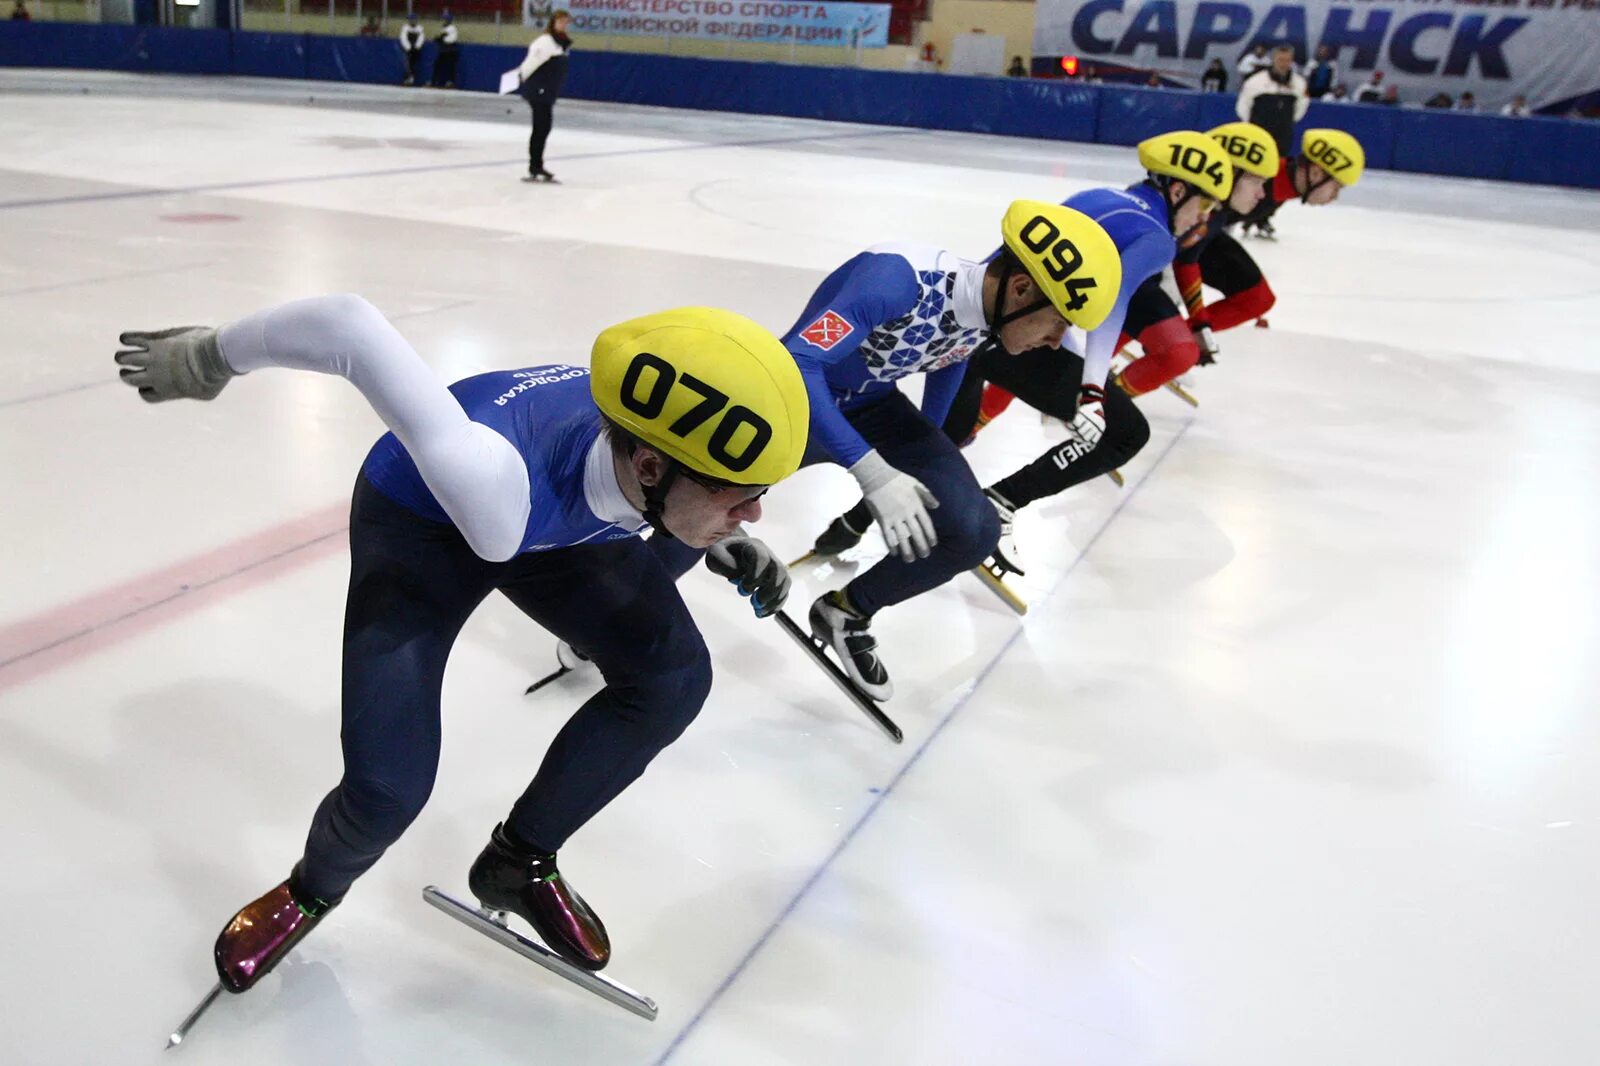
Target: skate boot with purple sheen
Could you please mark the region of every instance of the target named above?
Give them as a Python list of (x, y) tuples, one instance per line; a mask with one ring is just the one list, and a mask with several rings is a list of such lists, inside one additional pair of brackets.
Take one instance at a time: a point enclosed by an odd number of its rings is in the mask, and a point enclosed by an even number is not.
[(503, 825), (497, 825), (487, 846), (469, 870), (469, 888), (485, 910), (512, 912), (529, 922), (547, 946), (574, 965), (589, 971), (599, 971), (610, 961), (610, 943), (603, 923), (558, 871), (555, 854), (542, 855), (520, 848), (507, 837)]
[(249, 989), (276, 966), (338, 902), (321, 900), (298, 888), (298, 865), (287, 880), (237, 912), (218, 937), (213, 952), (219, 979), (227, 991), (239, 994)]

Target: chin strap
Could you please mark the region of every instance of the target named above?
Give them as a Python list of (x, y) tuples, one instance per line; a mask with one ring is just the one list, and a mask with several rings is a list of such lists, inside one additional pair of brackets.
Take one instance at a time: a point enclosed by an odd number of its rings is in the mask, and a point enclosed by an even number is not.
[(1309, 196), (1329, 182), (1334, 180), (1331, 175), (1324, 172), (1324, 179), (1314, 184), (1309, 181), (1309, 164), (1302, 156), (1296, 164), (1301, 174), (1302, 182), (1306, 187), (1304, 192), (1300, 194), (1300, 199), (1303, 204), (1309, 205)]
[(663, 515), (666, 497), (673, 483), (680, 473), (680, 467), (677, 461), (662, 454), (663, 459), (666, 463), (666, 469), (659, 481), (652, 485), (640, 485), (646, 502), (642, 514), (647, 523), (656, 531), (656, 534), (674, 540), (674, 536), (665, 524)]
[(1017, 264), (1013, 256), (1006, 255), (996, 291), (994, 311), (990, 314), (989, 333), (984, 344), (975, 355), (993, 348), (1003, 347), (1000, 337), (1001, 328), (1010, 322), (1030, 315), (1051, 304), (1049, 298), (1042, 297), (1033, 303), (1009, 313), (1005, 311), (1009, 279), (1015, 272)]

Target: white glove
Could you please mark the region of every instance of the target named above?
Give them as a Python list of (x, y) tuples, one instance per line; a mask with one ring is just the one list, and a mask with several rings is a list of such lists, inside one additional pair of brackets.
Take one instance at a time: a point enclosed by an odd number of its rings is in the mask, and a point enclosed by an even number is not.
[(1193, 335), (1200, 352), (1198, 363), (1203, 366), (1211, 365), (1215, 363), (1220, 350), (1215, 340), (1211, 327), (1207, 325), (1201, 325), (1193, 329)]
[(769, 617), (783, 606), (790, 589), (790, 577), (786, 566), (763, 541), (740, 533), (734, 533), (710, 547), (706, 555), (706, 568), (735, 583), (740, 593), (750, 598), (757, 618)]
[(1097, 446), (1105, 430), (1104, 399), (1104, 390), (1098, 386), (1085, 384), (1080, 390), (1078, 409), (1071, 427), (1073, 433), (1084, 446), (1085, 453)]
[(848, 470), (857, 480), (869, 509), (878, 523), (889, 548), (907, 562), (926, 557), (937, 543), (937, 536), (929, 510), (940, 505), (933, 493), (918, 480), (890, 466), (876, 450), (871, 450)]
[(154, 332), (131, 331), (122, 333), (118, 340), (125, 348), (116, 352), (115, 361), (124, 368), (119, 372), (123, 382), (137, 389), (142, 398), (152, 403), (181, 398), (213, 400), (236, 372), (223, 359), (214, 328), (190, 326)]

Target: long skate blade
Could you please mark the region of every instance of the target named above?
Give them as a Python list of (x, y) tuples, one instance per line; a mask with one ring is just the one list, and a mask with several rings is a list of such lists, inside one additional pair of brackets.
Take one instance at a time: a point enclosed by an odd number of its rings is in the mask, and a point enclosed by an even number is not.
[(1027, 603), (1008, 586), (1003, 578), (1006, 572), (990, 561), (987, 560), (971, 571), (993, 592), (1014, 611), (1020, 615), (1026, 615), (1028, 608)]
[(822, 557), (814, 550), (807, 552), (801, 556), (785, 564), (789, 568), (793, 568)]
[(1170, 381), (1165, 384), (1165, 388), (1172, 392), (1191, 407), (1198, 407), (1198, 399), (1175, 381)]
[(800, 628), (786, 612), (779, 610), (773, 616), (785, 632), (799, 644), (861, 711), (865, 714), (895, 743), (903, 742), (903, 733), (899, 726), (883, 712), (875, 700), (865, 694), (834, 661), (827, 656), (825, 646), (812, 638), (810, 634)]
[(191, 1029), (225, 989), (223, 985), (219, 980), (195, 1008), (170, 1035), (166, 1049), (171, 1049), (182, 1044)]
[(1108, 472), (1106, 476), (1112, 480), (1118, 487), (1125, 487), (1125, 478), (1118, 469), (1114, 469)]
[(486, 910), (463, 903), (432, 885), (423, 888), (423, 897), (429, 904), (478, 932), (586, 990), (647, 1020), (655, 1020), (659, 1011), (655, 1001), (599, 973), (585, 970), (572, 964), (542, 944), (527, 938), (497, 921)]
[(571, 672), (572, 668), (562, 665), (554, 672), (535, 682), (525, 690), (525, 695), (530, 695), (565, 675)]

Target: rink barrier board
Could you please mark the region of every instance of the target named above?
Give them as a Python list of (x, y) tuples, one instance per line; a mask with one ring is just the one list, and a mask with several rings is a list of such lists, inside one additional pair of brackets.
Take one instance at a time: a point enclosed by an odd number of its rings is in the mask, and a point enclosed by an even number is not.
[[(982, 78), (582, 50), (573, 54), (564, 95), (579, 99), (1123, 145), (1175, 128), (1203, 129), (1234, 119), (1233, 96), (1164, 89), (1013, 78)], [(404, 59), (394, 39), (137, 26), (0, 21), (0, 65), (203, 75), (228, 74), (396, 85), (404, 74)], [(1304, 124), (1344, 128), (1362, 141), (1371, 168), (1464, 177), (1600, 188), (1600, 122), (1533, 117), (1525, 119), (1368, 105), (1313, 103)], [(493, 92), (501, 72), (521, 62), (523, 47), (468, 44), (462, 50), (458, 79), (462, 89)], [(420, 66), (423, 78), (430, 74), (436, 45), (428, 43)]]

